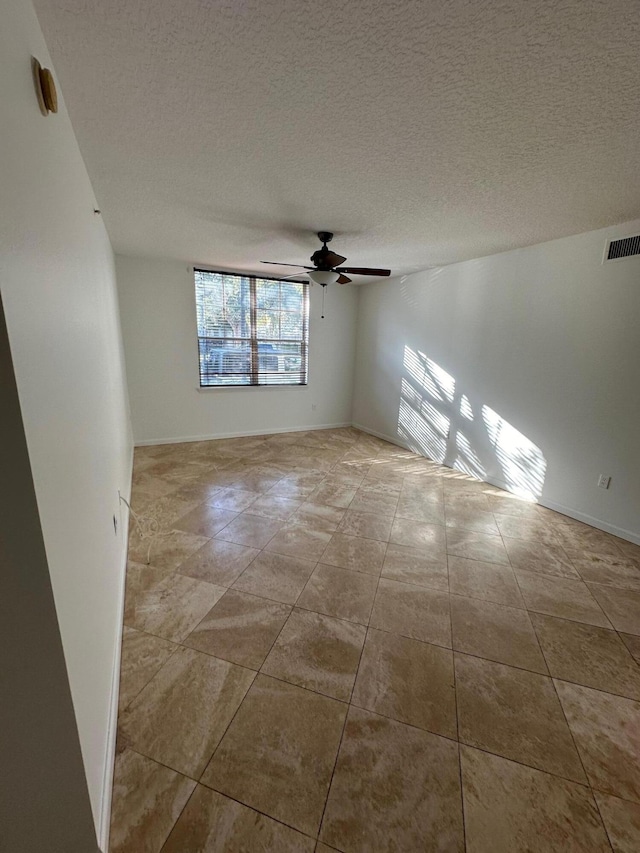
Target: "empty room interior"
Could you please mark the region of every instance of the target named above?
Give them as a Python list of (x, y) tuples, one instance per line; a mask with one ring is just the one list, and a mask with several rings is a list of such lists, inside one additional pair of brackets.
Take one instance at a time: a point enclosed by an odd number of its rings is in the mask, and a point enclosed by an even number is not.
[(305, 0), (3, 0), (1, 11), (0, 361), (2, 380), (2, 652), (0, 850), (15, 853), (634, 853), (640, 850), (640, 240), (640, 16), (631, 0), (312, 2)]

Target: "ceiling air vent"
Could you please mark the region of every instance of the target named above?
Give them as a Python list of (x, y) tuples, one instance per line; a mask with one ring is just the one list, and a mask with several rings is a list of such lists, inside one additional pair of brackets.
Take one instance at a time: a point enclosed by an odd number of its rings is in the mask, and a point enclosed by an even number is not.
[(610, 241), (605, 249), (605, 261), (619, 260), (633, 256), (640, 255), (640, 235)]

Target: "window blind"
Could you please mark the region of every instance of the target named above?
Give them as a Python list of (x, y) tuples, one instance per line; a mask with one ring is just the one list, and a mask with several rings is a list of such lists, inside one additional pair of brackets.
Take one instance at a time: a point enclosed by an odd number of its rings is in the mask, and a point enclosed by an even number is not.
[(200, 387), (282, 385), (307, 385), (308, 360), (309, 283), (194, 269), (196, 302), (200, 381)]

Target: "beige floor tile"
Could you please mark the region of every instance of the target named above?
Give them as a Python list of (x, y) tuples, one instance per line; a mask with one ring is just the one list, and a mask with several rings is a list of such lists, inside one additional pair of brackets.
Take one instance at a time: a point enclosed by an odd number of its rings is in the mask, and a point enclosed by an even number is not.
[(569, 579), (552, 577), (528, 572), (516, 571), (516, 577), (528, 610), (603, 627), (612, 627), (602, 609), (582, 581)]
[(249, 593), (287, 604), (295, 603), (316, 566), (316, 562), (295, 557), (289, 557), (263, 550), (234, 583), (234, 588)]
[(383, 565), (382, 576), (389, 579), (445, 591), (449, 590), (448, 573), (446, 559), (438, 561), (432, 560), (429, 555), (421, 550), (398, 545), (388, 545)]
[(508, 556), (502, 541), (501, 537), (483, 534), (456, 528), (447, 528), (446, 537), (446, 547), (448, 555), (498, 564), (510, 565)]
[(237, 512), (211, 505), (204, 502), (174, 522), (174, 528), (209, 538), (213, 537), (237, 517)]
[(137, 563), (130, 560), (127, 563), (125, 583), (124, 624), (131, 625), (134, 619), (138, 603), (165, 578), (173, 574), (173, 570), (162, 569)]
[(288, 520), (296, 511), (301, 505), (301, 501), (286, 498), (275, 495), (265, 494), (256, 499), (251, 505), (251, 514), (282, 521)]
[(385, 542), (388, 541), (393, 521), (391, 516), (382, 516), (366, 512), (357, 512), (350, 509), (345, 512), (344, 517), (337, 529), (337, 532), (358, 537), (374, 539)]
[(204, 498), (200, 495), (196, 496), (192, 494), (186, 495), (174, 483), (174, 491), (170, 494), (148, 501), (141, 506), (135, 494), (133, 498), (133, 505), (138, 514), (151, 521), (160, 529), (164, 531), (172, 529), (177, 520), (194, 510), (203, 502)]
[(291, 611), (291, 607), (249, 594), (229, 589), (184, 641), (185, 645), (230, 662), (256, 670), (260, 668), (287, 619)]
[(454, 595), (451, 599), (451, 611), (453, 642), (453, 648), (458, 651), (539, 673), (549, 674), (528, 614), (525, 610), (508, 607), (490, 602)]
[(260, 493), (265, 493), (276, 485), (282, 478), (281, 474), (270, 471), (261, 472), (257, 471), (242, 476), (237, 483), (243, 490)]
[(446, 647), (451, 649), (451, 627), (449, 597), (446, 593), (381, 578), (370, 620), (370, 626), (400, 635)]
[(480, 510), (471, 509), (451, 508), (447, 507), (445, 515), (445, 523), (448, 528), (459, 528), (489, 535), (500, 535), (497, 525), (491, 512), (487, 512)]
[(554, 532), (560, 545), (566, 549), (587, 551), (591, 551), (601, 554), (610, 554), (621, 557), (622, 552), (617, 543), (622, 541), (602, 531), (583, 524), (577, 525), (571, 523), (554, 525)]
[(291, 500), (295, 500), (301, 503), (307, 500), (317, 487), (318, 483), (312, 484), (306, 484), (295, 478), (285, 476), (277, 483), (265, 493), (265, 495), (283, 497)]
[(636, 560), (636, 562), (640, 562), (640, 545), (629, 541), (614, 537), (614, 542), (619, 551), (627, 558)]
[(451, 593), (523, 609), (525, 605), (513, 571), (511, 567), (458, 557), (448, 556), (449, 589)]
[(609, 844), (591, 793), (587, 787), (461, 744), (461, 757), (467, 853), (588, 853), (610, 853)]
[(610, 554), (598, 554), (594, 552), (568, 550), (567, 553), (583, 581), (597, 583), (631, 590), (640, 591), (640, 564), (636, 561), (628, 558)]
[(551, 679), (542, 675), (474, 657), (455, 653), (456, 688), (458, 711), (459, 737), (461, 742), (581, 783), (586, 782), (583, 770)]
[(179, 573), (191, 577), (221, 586), (229, 587), (260, 552), (258, 549), (221, 540), (211, 539), (205, 545), (183, 562), (179, 568)]
[(142, 539), (130, 534), (128, 556), (130, 560), (143, 564), (149, 563), (158, 569), (170, 571), (176, 569), (192, 554), (206, 543), (208, 538), (179, 530), (172, 530), (162, 532), (149, 538)]
[(193, 629), (209, 610), (224, 594), (225, 588), (183, 576), (177, 573), (172, 573), (139, 594), (133, 603), (128, 602), (126, 617), (126, 626), (176, 642), (181, 642)]
[(255, 677), (255, 672), (189, 649), (180, 648), (169, 660), (123, 713), (120, 720), (120, 731), (132, 748), (151, 758), (188, 776), (198, 779)]
[(348, 508), (354, 511), (359, 512), (371, 513), (382, 516), (393, 517), (398, 503), (398, 494), (391, 492), (378, 492), (365, 489), (359, 489)]
[(614, 853), (636, 853), (640, 848), (640, 805), (628, 802), (619, 798), (595, 791), (595, 797), (611, 843)]
[(345, 509), (349, 506), (356, 494), (356, 487), (348, 485), (348, 483), (326, 479), (309, 496), (307, 500), (311, 502), (335, 507)]
[(501, 535), (508, 538), (517, 539), (549, 545), (559, 545), (555, 527), (540, 519), (536, 519), (495, 514), (495, 519)]
[(445, 529), (443, 525), (418, 522), (405, 518), (395, 517), (389, 541), (393, 544), (416, 548), (428, 554), (435, 560), (441, 560), (445, 558), (446, 546)]
[(124, 625), (123, 632), (120, 671), (119, 702), (119, 710), (124, 709), (160, 669), (178, 647), (177, 645), (161, 638), (146, 634)]
[(557, 678), (635, 699), (640, 699), (640, 668), (616, 632), (608, 629), (532, 613), (531, 618), (552, 676)]
[(218, 491), (208, 502), (208, 505), (238, 513), (243, 511), (253, 504), (260, 495), (258, 491), (251, 491), (243, 489), (236, 489), (229, 488)]
[(386, 550), (386, 543), (375, 540), (344, 535), (336, 533), (332, 537), (321, 557), (323, 563), (337, 566), (342, 568), (378, 576), (381, 572)]
[(363, 624), (368, 623), (377, 587), (377, 577), (332, 566), (319, 563), (307, 583), (297, 602), (298, 607), (346, 620)]
[(512, 567), (519, 570), (548, 575), (576, 579), (580, 579), (580, 576), (565, 552), (560, 546), (551, 545), (535, 542), (529, 542), (517, 539), (512, 539), (505, 537), (504, 542)]
[(444, 525), (445, 519), (445, 515), (444, 502), (440, 494), (435, 494), (431, 495), (427, 498), (422, 497), (418, 498), (408, 495), (404, 491), (401, 492), (396, 511), (396, 517), (410, 521), (429, 524), (437, 524)]
[(597, 584), (588, 583), (588, 588), (612, 624), (617, 630), (631, 634), (640, 635), (640, 592)]
[(458, 751), (457, 743), (425, 731), (352, 707), (349, 713), (320, 835), (324, 842), (347, 853), (368, 853), (385, 850), (406, 853), (461, 853), (464, 849)]
[(560, 700), (591, 784), (594, 789), (640, 803), (640, 702), (562, 681), (555, 681)]
[(114, 853), (158, 853), (196, 785), (194, 781), (129, 749), (125, 749), (116, 757), (114, 775), (109, 850)]
[(620, 633), (620, 636), (627, 648), (636, 661), (636, 662), (640, 664), (640, 636), (623, 633)]
[(280, 529), (282, 525), (280, 521), (253, 515), (249, 513), (242, 513), (227, 525), (217, 534), (215, 538), (260, 549), (268, 543)]
[(290, 524), (300, 526), (313, 531), (319, 531), (331, 533), (337, 529), (344, 516), (345, 512), (343, 508), (305, 501), (291, 517), (289, 521)]
[(291, 614), (262, 667), (263, 673), (346, 702), (350, 698), (367, 630), (363, 626), (317, 613), (296, 609)]
[(307, 560), (319, 560), (331, 538), (331, 534), (324, 531), (314, 530), (288, 523), (273, 538), (268, 544), (266, 550), (284, 555)]
[(279, 853), (314, 853), (314, 840), (204, 786), (198, 785), (161, 853), (241, 853), (253, 851), (273, 851)]
[(214, 789), (314, 837), (318, 830), (341, 737), (348, 706), (335, 700), (284, 682), (259, 674), (203, 775), (202, 781)]
[(453, 653), (447, 649), (369, 628), (362, 656), (352, 699), (353, 704), (393, 719), (442, 735), (456, 739), (457, 733), (453, 660)]
[(445, 504), (446, 510), (492, 512), (492, 510), (489, 497), (483, 494), (462, 494), (448, 493), (445, 500)]
[(383, 493), (392, 493), (397, 496), (400, 494), (404, 480), (400, 477), (395, 481), (386, 481), (375, 478), (365, 477), (360, 485), (360, 489), (364, 491), (371, 491)]
[(488, 505), (488, 509), (497, 514), (504, 516), (510, 516), (526, 518), (530, 518), (536, 520), (540, 519), (539, 508), (536, 504), (520, 499), (513, 495), (509, 496), (487, 496)]

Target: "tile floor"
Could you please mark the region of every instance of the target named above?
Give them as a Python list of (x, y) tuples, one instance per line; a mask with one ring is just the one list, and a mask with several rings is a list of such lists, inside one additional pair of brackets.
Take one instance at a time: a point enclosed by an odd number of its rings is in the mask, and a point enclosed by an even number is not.
[(375, 853), (382, 851), (637, 853), (640, 849), (640, 548), (429, 461), (351, 428), (140, 448), (136, 453), (132, 505), (143, 518), (156, 520), (153, 539), (132, 528), (125, 609), (118, 746), (113, 799), (111, 853), (203, 853), (245, 851)]

